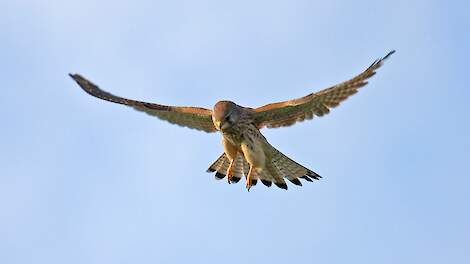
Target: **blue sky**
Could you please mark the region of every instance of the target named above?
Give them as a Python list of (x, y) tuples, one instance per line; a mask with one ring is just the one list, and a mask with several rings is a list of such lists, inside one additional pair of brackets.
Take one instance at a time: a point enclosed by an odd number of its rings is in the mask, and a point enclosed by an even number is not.
[[(7, 263), (414, 263), (470, 263), (469, 165), (470, 160), (469, 89), (468, 69), (470, 38), (468, 33), (470, 5), (464, 1), (93, 1), (43, 1), (1, 0), (0, 5), (0, 74), (2, 83), (0, 145), (0, 263)], [(226, 99), (251, 107), (304, 95), (350, 78), (392, 49), (398, 50), (363, 90), (326, 116), (288, 128), (262, 130), (272, 144), (289, 156), (323, 175), (323, 180), (299, 188), (291, 185), (288, 191), (256, 185), (248, 194), (242, 184), (228, 185), (223, 181), (216, 181), (204, 171), (222, 152), (220, 136), (177, 127), (128, 108), (98, 100), (85, 94), (66, 74), (78, 71), (115, 95), (174, 105), (196, 105), (210, 108), (217, 100)]]

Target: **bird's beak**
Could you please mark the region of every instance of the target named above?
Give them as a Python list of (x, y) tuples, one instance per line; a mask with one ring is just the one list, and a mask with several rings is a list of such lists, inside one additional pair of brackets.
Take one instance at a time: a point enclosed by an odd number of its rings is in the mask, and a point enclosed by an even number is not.
[(221, 128), (221, 121), (215, 121), (215, 126), (217, 130), (220, 130)]
[(222, 131), (226, 130), (230, 125), (228, 122), (219, 121), (215, 121), (214, 124), (217, 130)]

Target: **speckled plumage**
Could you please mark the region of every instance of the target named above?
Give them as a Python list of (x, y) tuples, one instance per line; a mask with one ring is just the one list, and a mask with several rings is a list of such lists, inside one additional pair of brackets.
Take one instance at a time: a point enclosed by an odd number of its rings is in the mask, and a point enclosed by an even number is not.
[(216, 103), (212, 110), (198, 107), (188, 107), (170, 106), (144, 102), (119, 97), (102, 90), (90, 81), (78, 74), (69, 74), (83, 90), (92, 95), (104, 100), (129, 106), (172, 123), (207, 132), (221, 131), (224, 153), (209, 167), (208, 172), (215, 172), (216, 179), (228, 178), (228, 182), (238, 182), (244, 175), (247, 179), (246, 184), (248, 190), (260, 180), (265, 185), (269, 187), (273, 183), (280, 188), (287, 189), (286, 178), (295, 185), (303, 185), (299, 179), (309, 181), (318, 180), (321, 176), (292, 160), (273, 147), (258, 130), (264, 127), (272, 128), (291, 125), (298, 122), (318, 116), (322, 116), (329, 113), (330, 109), (337, 106), (343, 101), (367, 84), (367, 79), (373, 76), (375, 72), (394, 51), (376, 61), (360, 74), (349, 80), (318, 92), (296, 99), (270, 104), (257, 108), (248, 108), (240, 106), (230, 101), (220, 101)]

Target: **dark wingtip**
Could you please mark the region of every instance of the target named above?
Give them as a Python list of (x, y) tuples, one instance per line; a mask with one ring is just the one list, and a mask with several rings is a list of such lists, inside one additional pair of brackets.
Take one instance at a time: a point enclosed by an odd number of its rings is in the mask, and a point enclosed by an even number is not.
[(320, 176), (320, 175), (314, 172), (309, 170), (308, 172), (307, 170), (306, 176), (307, 176), (313, 179), (318, 180), (323, 177)]
[(206, 171), (206, 172), (211, 173), (215, 172), (216, 170), (212, 168), (208, 168)]
[(70, 78), (71, 77), (74, 81), (78, 82), (79, 80), (79, 78), (84, 78), (80, 76), (82, 75), (80, 75), (76, 73), (72, 74), (74, 73), (70, 73), (68, 74)]
[(84, 84), (87, 80), (79, 74), (75, 73), (76, 74), (69, 73), (68, 75), (84, 90), (88, 93), (90, 93), (86, 88), (85, 90)]
[(390, 56), (396, 52), (396, 50), (394, 50), (390, 51), (385, 57), (384, 56), (382, 60), (385, 60)]
[(309, 177), (305, 175), (303, 176), (299, 177), (309, 182), (313, 182), (313, 180)]
[(77, 76), (77, 74), (74, 74), (70, 73), (68, 74), (70, 78), (71, 78), (76, 82), (78, 83)]

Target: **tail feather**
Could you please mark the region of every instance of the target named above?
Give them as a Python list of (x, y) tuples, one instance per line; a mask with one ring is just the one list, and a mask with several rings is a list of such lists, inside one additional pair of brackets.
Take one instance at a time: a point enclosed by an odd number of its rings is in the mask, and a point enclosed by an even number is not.
[(282, 153), (278, 150), (271, 146), (270, 147), (268, 152), (271, 159), (271, 163), (275, 165), (276, 168), (280, 171), (282, 175), (294, 184), (299, 185), (300, 181), (297, 179), (299, 178), (307, 180), (307, 181), (318, 180), (322, 177), (316, 173), (309, 169), (301, 165), (288, 157)]
[[(252, 185), (255, 185), (259, 179), (265, 186), (270, 187), (273, 183), (278, 187), (287, 190), (288, 187), (284, 178), (286, 178), (292, 183), (299, 186), (302, 186), (302, 182), (298, 179), (302, 179), (311, 182), (314, 180), (319, 180), (321, 176), (291, 159), (273, 147), (269, 145), (266, 152), (267, 158), (266, 169), (261, 171), (254, 171), (252, 175)], [(208, 168), (207, 172), (215, 172), (215, 178), (218, 180), (225, 178), (231, 160), (224, 153)], [(242, 154), (238, 154), (233, 169), (233, 173), (232, 182), (239, 182), (243, 176), (247, 176), (250, 166)]]
[(223, 153), (212, 165), (211, 164), (207, 170), (207, 172), (211, 173), (214, 172), (218, 172), (219, 169), (225, 161), (227, 159), (225, 153)]
[[(215, 177), (216, 180), (220, 180), (225, 178), (228, 168), (230, 164), (230, 160), (224, 152), (207, 170), (209, 173), (216, 172)], [(249, 169), (249, 165), (247, 163), (244, 159), (242, 155), (237, 155), (237, 156), (233, 170), (232, 182), (236, 183), (239, 182), (242, 177), (247, 174)], [(245, 164), (246, 162), (246, 169), (245, 171)]]
[(278, 167), (273, 161), (270, 162), (266, 164), (266, 169), (267, 167), (266, 173), (271, 179), (277, 187), (288, 190), (287, 189), (287, 185), (283, 177), (283, 175)]

